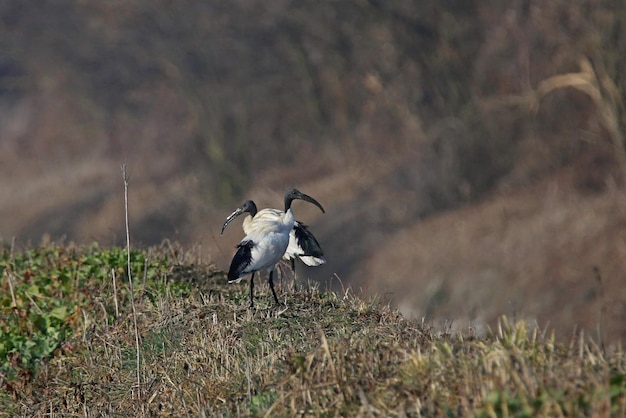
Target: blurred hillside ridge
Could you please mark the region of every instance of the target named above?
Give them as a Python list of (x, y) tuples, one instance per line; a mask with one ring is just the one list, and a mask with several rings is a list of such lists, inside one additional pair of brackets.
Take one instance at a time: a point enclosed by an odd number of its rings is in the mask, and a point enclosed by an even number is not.
[(217, 234), (224, 218), (245, 199), (253, 198), (260, 207), (280, 207), (285, 189), (295, 186), (319, 200), (327, 210), (326, 216), (303, 204), (294, 205), (299, 219), (310, 225), (327, 253), (328, 265), (304, 273), (323, 282), (337, 274), (342, 282), (389, 299), (409, 314), (432, 321), (453, 320), (460, 326), (483, 324), (504, 313), (534, 318), (567, 336), (576, 326), (608, 340), (624, 340), (626, 291), (621, 285), (626, 269), (626, 202), (624, 195), (624, 79), (626, 58), (626, 8), (616, 1), (405, 1), (326, 2), (261, 0), (92, 2), (46, 0), (35, 3), (9, 1), (0, 3), (0, 235), (5, 243), (38, 243), (44, 234), (56, 239), (107, 244), (123, 242), (123, 188), (119, 167), (126, 161), (130, 172), (130, 210), (132, 239), (135, 245), (157, 244), (166, 239), (200, 246), (204, 259), (225, 268), (242, 233), (235, 223), (222, 238)]

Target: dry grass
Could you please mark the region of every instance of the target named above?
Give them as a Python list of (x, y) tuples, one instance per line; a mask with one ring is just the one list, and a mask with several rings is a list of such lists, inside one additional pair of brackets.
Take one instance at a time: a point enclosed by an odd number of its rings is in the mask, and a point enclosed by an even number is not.
[(622, 131), (624, 104), (616, 83), (606, 74), (598, 74), (591, 63), (585, 56), (579, 60), (580, 72), (564, 74), (550, 77), (539, 84), (531, 107), (536, 113), (542, 99), (553, 91), (566, 88), (573, 88), (587, 95), (592, 101), (602, 124), (606, 128), (610, 140), (614, 148), (615, 158), (619, 161), (622, 173), (626, 166), (626, 154)]
[[(3, 380), (0, 398), (0, 416), (477, 416), (622, 416), (626, 411), (626, 367), (621, 349), (605, 352), (580, 333), (568, 343), (557, 342), (549, 332), (523, 320), (513, 323), (503, 317), (498, 328), (486, 338), (478, 338), (469, 331), (453, 335), (404, 318), (396, 311), (374, 299), (365, 300), (348, 289), (341, 293), (325, 292), (314, 285), (295, 293), (286, 279), (278, 292), (285, 307), (273, 307), (267, 285), (257, 287), (258, 306), (254, 311), (247, 308), (247, 285), (226, 285), (225, 275), (209, 266), (196, 264), (198, 251), (184, 251), (176, 246), (167, 246), (146, 254), (146, 259), (167, 258), (160, 271), (139, 290), (135, 298), (141, 347), (141, 388), (137, 387), (134, 323), (128, 295), (119, 294), (120, 318), (113, 317), (113, 285), (103, 285), (90, 303), (83, 307), (72, 337), (62, 343), (52, 357), (41, 363), (36, 374)], [(13, 280), (21, 278), (15, 270)]]

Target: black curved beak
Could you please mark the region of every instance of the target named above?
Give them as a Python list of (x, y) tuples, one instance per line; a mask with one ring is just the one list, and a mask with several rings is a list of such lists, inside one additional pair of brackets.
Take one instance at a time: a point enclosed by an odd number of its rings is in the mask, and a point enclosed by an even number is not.
[(315, 199), (303, 193), (296, 189), (290, 189), (287, 193), (286, 198), (289, 202), (289, 207), (292, 199), (293, 200), (297, 199), (306, 201), (313, 204), (319, 208), (324, 214), (325, 211), (321, 204)]
[(238, 216), (246, 212), (250, 214), (253, 218), (257, 212), (257, 208), (255, 203), (251, 200), (247, 200), (240, 206), (230, 215), (227, 218), (221, 230), (221, 235), (223, 234), (224, 230), (229, 223)]
[(228, 216), (226, 220), (221, 229), (220, 235), (223, 235), (223, 233), (228, 224), (237, 217), (243, 213), (244, 213), (244, 210), (240, 207), (233, 212), (233, 213)]
[(325, 212), (325, 211), (321, 204), (315, 199), (305, 194), (302, 194), (302, 196), (300, 199), (308, 202), (313, 204), (319, 208), (324, 214)]

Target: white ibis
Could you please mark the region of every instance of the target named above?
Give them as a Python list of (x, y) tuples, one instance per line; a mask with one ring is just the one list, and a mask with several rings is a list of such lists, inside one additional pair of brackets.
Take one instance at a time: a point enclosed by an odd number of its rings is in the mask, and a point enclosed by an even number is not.
[[(296, 223), (291, 207), (292, 201), (298, 199), (307, 201), (317, 206), (324, 212), (323, 207), (313, 198), (295, 189), (289, 189), (285, 195), (284, 200), (285, 210), (267, 209), (256, 212), (256, 205), (251, 201), (247, 201), (227, 218), (222, 231), (232, 219), (245, 212), (249, 212), (252, 216), (248, 216), (244, 221), (244, 231), (246, 235), (237, 247), (237, 251), (232, 260), (228, 274), (229, 283), (239, 282), (242, 275), (252, 273), (250, 280), (250, 306), (253, 307), (254, 273), (261, 270), (268, 269), (269, 273), (268, 281), (276, 303), (279, 303), (273, 284), (273, 273), (276, 265), (285, 254), (290, 244), (290, 237)], [(305, 254), (309, 257), (316, 257), (313, 255)]]
[[(323, 252), (319, 243), (315, 237), (308, 229), (308, 227), (299, 221), (295, 221), (294, 226), (289, 236), (289, 244), (282, 258), (290, 262), (292, 270), (295, 276), (295, 261), (298, 257), (306, 266), (318, 266), (326, 262)], [(260, 225), (270, 219), (276, 219), (284, 213), (284, 212), (277, 209), (267, 208), (257, 212), (257, 207), (253, 200), (247, 200), (227, 218), (221, 230), (221, 235), (229, 223), (238, 216), (244, 213), (250, 213), (244, 220), (242, 226), (245, 234), (249, 234), (255, 227)]]

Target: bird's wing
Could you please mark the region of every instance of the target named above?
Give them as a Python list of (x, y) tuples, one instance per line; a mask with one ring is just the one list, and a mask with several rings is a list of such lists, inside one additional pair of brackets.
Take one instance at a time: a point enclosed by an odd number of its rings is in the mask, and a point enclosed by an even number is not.
[(237, 245), (237, 251), (234, 256), (231, 263), (227, 277), (230, 282), (238, 281), (240, 276), (244, 273), (245, 269), (252, 263), (252, 251), (255, 245), (252, 240), (244, 240)]
[(294, 252), (295, 255), (302, 256), (309, 256), (323, 258), (324, 253), (319, 243), (314, 236), (308, 229), (306, 225), (296, 221), (293, 229), (290, 235), (290, 242), (289, 249), (296, 247), (298, 248), (298, 252)]

